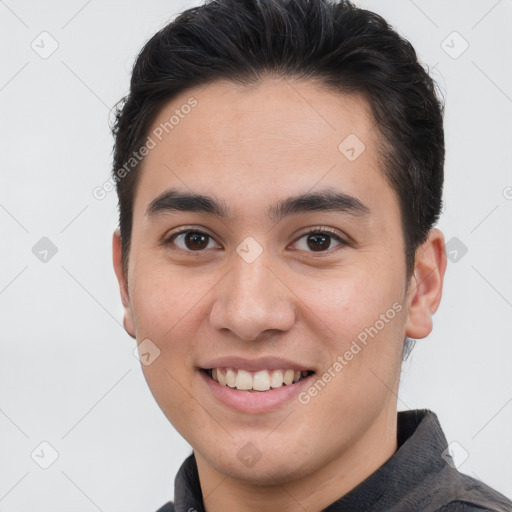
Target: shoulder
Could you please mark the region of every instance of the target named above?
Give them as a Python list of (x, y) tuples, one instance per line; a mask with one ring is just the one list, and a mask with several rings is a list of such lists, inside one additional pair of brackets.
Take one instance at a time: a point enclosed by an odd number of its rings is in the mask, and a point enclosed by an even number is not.
[(512, 501), (502, 494), (488, 485), (477, 479), (463, 473), (457, 472), (461, 486), (456, 495), (452, 500), (436, 512), (512, 512)]
[(506, 508), (493, 506), (492, 508), (484, 507), (470, 503), (465, 502), (461, 501), (455, 501), (457, 502), (452, 502), (446, 505), (442, 508), (437, 510), (436, 512), (511, 512), (512, 510), (510, 507)]

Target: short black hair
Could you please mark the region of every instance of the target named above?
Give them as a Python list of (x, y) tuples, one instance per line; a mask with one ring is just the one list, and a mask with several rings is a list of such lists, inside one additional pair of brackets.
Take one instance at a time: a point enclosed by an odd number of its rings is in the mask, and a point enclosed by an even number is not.
[[(435, 83), (421, 64), (411, 43), (403, 38), (378, 14), (357, 7), (347, 0), (210, 0), (199, 6), (184, 11), (148, 41), (136, 59), (131, 79), (129, 94), (118, 103), (112, 130), (115, 138), (113, 172), (118, 194), (123, 266), (127, 267), (132, 226), (132, 212), (140, 165), (132, 156), (144, 143), (152, 123), (161, 108), (174, 97), (188, 89), (222, 79), (245, 85), (256, 84), (268, 75), (316, 81), (340, 92), (362, 94), (368, 101), (382, 140), (381, 154), (383, 171), (399, 200), (405, 245), (406, 276), (413, 272), (416, 249), (426, 240), (430, 230), (438, 220), (442, 206), (443, 170), (445, 153), (443, 123), (444, 108)], [(131, 158), (135, 162), (128, 170), (126, 164)]]

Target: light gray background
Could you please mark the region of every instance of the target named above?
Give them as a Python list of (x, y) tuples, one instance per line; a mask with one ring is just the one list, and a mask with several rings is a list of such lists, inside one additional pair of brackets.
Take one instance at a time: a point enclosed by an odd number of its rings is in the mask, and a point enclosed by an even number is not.
[[(134, 354), (135, 342), (121, 329), (122, 309), (111, 263), (111, 234), (116, 225), (116, 198), (112, 192), (102, 201), (93, 198), (92, 189), (109, 178), (112, 140), (108, 126), (109, 110), (127, 91), (131, 66), (143, 43), (175, 14), (193, 3), (150, 0), (144, 2), (108, 1), (44, 1), (0, 0), (1, 67), (0, 84), (2, 185), (0, 189), (1, 250), (0, 301), (2, 320), (0, 419), (1, 436), (0, 509), (5, 511), (154, 511), (173, 496), (174, 475), (191, 449), (168, 423), (153, 400)], [(512, 273), (511, 266), (512, 170), (512, 71), (512, 0), (456, 1), (428, 0), (374, 1), (356, 2), (385, 16), (415, 46), (423, 62), (430, 67), (446, 98), (446, 177), (444, 213), (439, 225), (448, 240), (456, 236), (469, 251), (448, 266), (443, 301), (431, 337), (419, 342), (404, 367), (399, 399), (400, 409), (429, 408), (437, 412), (449, 442), (456, 442), (453, 450), (462, 470), (512, 497), (512, 376)], [(57, 254), (44, 264), (31, 251), (40, 238), (47, 237), (59, 248)], [(48, 469), (43, 469), (30, 457), (34, 449), (39, 463), (51, 462), (51, 451), (39, 443), (48, 441), (60, 455)], [(46, 30), (60, 46), (45, 60), (30, 45), (49, 51), (52, 41), (42, 33)], [(464, 46), (462, 38), (470, 44), (467, 50), (455, 59)]]

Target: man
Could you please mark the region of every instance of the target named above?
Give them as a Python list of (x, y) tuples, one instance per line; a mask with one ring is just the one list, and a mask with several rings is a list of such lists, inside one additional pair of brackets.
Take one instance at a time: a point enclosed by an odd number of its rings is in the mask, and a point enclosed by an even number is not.
[(430, 410), (396, 411), (401, 363), (413, 340), (428, 336), (441, 298), (446, 262), (443, 234), (434, 227), (441, 210), (444, 152), (442, 105), (436, 96), (434, 83), (418, 62), (413, 48), (377, 15), (345, 2), (332, 3), (322, 0), (219, 0), (185, 11), (147, 43), (135, 63), (129, 94), (118, 108), (115, 129), (114, 173), (120, 204), (120, 229), (113, 238), (114, 265), (125, 309), (124, 327), (138, 342), (145, 377), (161, 410), (194, 450), (175, 478), (175, 498), (160, 511), (430, 511), (511, 510), (512, 502), (494, 490), (454, 469), (437, 416)]

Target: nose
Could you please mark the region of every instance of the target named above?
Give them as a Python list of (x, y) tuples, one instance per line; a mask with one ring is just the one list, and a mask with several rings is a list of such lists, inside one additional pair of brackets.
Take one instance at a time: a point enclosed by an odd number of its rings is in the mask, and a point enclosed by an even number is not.
[(214, 289), (216, 295), (210, 315), (210, 323), (213, 328), (219, 330), (227, 329), (240, 339), (248, 341), (255, 341), (274, 333), (269, 331), (287, 331), (294, 325), (296, 313), (293, 294), (270, 264), (269, 258), (264, 257), (266, 251), (250, 264), (234, 253), (232, 266), (230, 270)]

